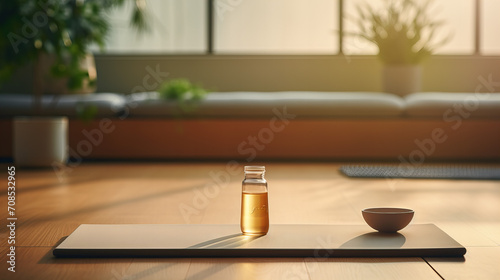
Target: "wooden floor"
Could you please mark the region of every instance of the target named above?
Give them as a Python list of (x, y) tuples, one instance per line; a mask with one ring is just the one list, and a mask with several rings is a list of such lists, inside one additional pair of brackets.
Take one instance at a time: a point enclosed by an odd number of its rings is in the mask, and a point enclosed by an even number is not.
[(243, 165), (229, 166), (223, 163), (93, 163), (79, 165), (56, 173), (52, 170), (17, 170), (16, 178), (16, 273), (8, 272), (7, 255), (10, 250), (7, 243), (9, 233), (5, 225), (7, 220), (7, 164), (2, 165), (0, 201), (0, 217), (2, 221), (0, 232), (0, 279), (231, 279), (476, 279), (500, 279), (500, 181), (349, 179), (338, 173), (339, 164), (327, 163), (266, 163), (270, 194), (270, 218), (272, 224), (365, 224), (360, 213), (363, 208), (379, 206), (395, 206), (413, 208), (416, 214), (412, 223), (434, 223), (468, 249), (464, 259), (423, 258), (355, 258), (309, 259), (290, 258), (268, 259), (245, 258), (229, 259), (163, 259), (159, 258), (115, 259), (57, 259), (52, 256), (52, 249), (63, 237), (67, 236), (81, 224), (87, 223), (98, 224), (186, 224), (239, 224), (241, 183)]

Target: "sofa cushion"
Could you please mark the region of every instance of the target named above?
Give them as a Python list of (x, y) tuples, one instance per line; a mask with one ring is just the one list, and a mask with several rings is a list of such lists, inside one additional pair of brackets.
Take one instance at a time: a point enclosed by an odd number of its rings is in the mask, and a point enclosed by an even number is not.
[(441, 118), (451, 114), (461, 114), (463, 118), (500, 118), (500, 93), (458, 93), (436, 92), (422, 92), (411, 94), (405, 97), (406, 104), (405, 115), (412, 117), (418, 117)]
[[(97, 109), (97, 116), (101, 117), (108, 116), (116, 116), (122, 111), (126, 103), (126, 99), (123, 95), (111, 93), (98, 93), (94, 94), (74, 94), (62, 95), (57, 98), (51, 95), (44, 95), (42, 98), (42, 115), (58, 115), (72, 117), (78, 116), (78, 110), (86, 106), (95, 106)], [(33, 94), (10, 94), (0, 94), (0, 116), (28, 116), (35, 115)]]
[(195, 106), (182, 111), (177, 102), (160, 99), (157, 92), (130, 95), (128, 101), (128, 105), (131, 117), (169, 117), (183, 115), (198, 117), (266, 117), (273, 116), (273, 109), (281, 110), (286, 106), (287, 112), (300, 117), (396, 117), (402, 114), (404, 107), (404, 100), (397, 96), (385, 93), (369, 92), (212, 92), (203, 100), (197, 102)]

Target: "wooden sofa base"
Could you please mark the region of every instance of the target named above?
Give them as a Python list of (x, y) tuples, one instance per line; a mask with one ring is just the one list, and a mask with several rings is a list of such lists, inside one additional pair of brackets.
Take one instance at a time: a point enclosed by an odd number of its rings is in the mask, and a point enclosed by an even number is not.
[[(483, 161), (500, 160), (500, 121), (481, 119), (450, 123), (434, 119), (297, 119), (293, 120), (265, 119), (121, 119), (96, 119), (89, 124), (85, 124), (78, 120), (70, 120), (69, 137), (71, 158), (96, 159), (194, 159), (214, 160), (229, 159), (248, 161), (271, 159), (293, 159), (300, 160), (309, 159), (332, 160), (384, 160), (402, 162), (419, 163), (429, 160), (477, 160)], [(2, 135), (0, 142), (0, 157), (7, 158), (12, 156), (12, 119), (1, 119), (0, 124)]]

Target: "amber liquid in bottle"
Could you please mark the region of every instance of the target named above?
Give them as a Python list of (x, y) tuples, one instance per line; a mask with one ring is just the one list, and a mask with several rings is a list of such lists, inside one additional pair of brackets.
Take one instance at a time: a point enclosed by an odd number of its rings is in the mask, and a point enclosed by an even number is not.
[(267, 234), (269, 227), (268, 191), (267, 182), (264, 178), (265, 168), (264, 166), (245, 166), (245, 178), (242, 184), (241, 216), (240, 224), (242, 233), (246, 235), (263, 235)]
[(268, 192), (263, 192), (259, 193), (243, 192), (242, 195), (241, 222), (241, 229), (244, 234), (257, 235), (264, 235), (268, 232), (269, 228), (268, 201)]

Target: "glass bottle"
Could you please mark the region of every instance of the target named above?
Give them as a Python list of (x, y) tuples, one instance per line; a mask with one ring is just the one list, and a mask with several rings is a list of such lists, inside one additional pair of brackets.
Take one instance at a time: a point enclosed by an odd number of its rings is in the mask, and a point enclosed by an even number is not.
[(245, 166), (244, 170), (245, 174), (245, 177), (242, 183), (241, 221), (240, 225), (242, 233), (246, 235), (263, 235), (267, 234), (269, 227), (268, 198), (268, 189), (267, 182), (264, 177), (265, 170), (265, 166)]

